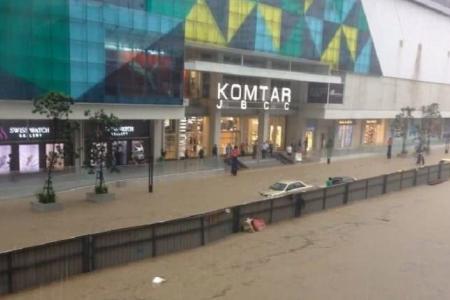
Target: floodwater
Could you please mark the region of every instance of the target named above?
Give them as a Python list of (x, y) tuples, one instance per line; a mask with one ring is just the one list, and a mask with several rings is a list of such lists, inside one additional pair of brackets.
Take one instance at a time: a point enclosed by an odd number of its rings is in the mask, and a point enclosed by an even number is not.
[[(125, 227), (134, 226), (183, 217), (253, 201), (260, 199), (258, 192), (264, 190), (279, 179), (299, 179), (311, 184), (323, 185), (327, 177), (343, 175), (363, 178), (415, 167), (413, 157), (388, 159), (383, 156), (338, 161), (331, 164), (317, 163), (242, 171), (236, 178), (227, 173), (206, 177), (192, 176), (173, 181), (161, 182), (156, 185), (154, 194), (148, 194), (145, 181), (130, 182), (124, 189), (111, 186), (111, 190), (116, 193), (116, 200), (109, 203), (96, 204), (85, 201), (86, 189), (77, 190), (58, 194), (58, 201), (64, 205), (64, 211), (45, 213), (32, 213), (29, 202), (34, 198), (15, 199), (0, 202), (0, 251), (4, 251), (76, 236)], [(437, 163), (443, 156), (437, 152), (431, 156), (427, 156), (427, 164)]]
[[(260, 299), (281, 299), (285, 300), (298, 299), (450, 299), (450, 234), (450, 202), (448, 198), (450, 182), (434, 186), (423, 186), (390, 194), (273, 225), (258, 233), (241, 233), (201, 248), (126, 265), (76, 277), (70, 280), (8, 297), (4, 300), (31, 299), (74, 299), (145, 300)], [(159, 286), (152, 285), (152, 279), (156, 275), (168, 280)]]

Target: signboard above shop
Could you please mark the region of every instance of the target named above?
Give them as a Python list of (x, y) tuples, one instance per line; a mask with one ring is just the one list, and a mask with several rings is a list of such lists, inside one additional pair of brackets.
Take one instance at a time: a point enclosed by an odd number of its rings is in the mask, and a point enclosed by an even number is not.
[(48, 122), (33, 121), (28, 123), (21, 121), (4, 121), (0, 123), (0, 142), (22, 141), (35, 140), (47, 140), (53, 137), (52, 136), (51, 128)]
[(308, 86), (308, 103), (312, 103), (325, 104), (329, 103), (332, 104), (342, 104), (343, 102), (344, 89), (344, 85), (340, 84), (316, 83), (310, 83)]
[(217, 109), (238, 109), (245, 110), (250, 109), (277, 110), (282, 110), (289, 111), (292, 98), (291, 88), (286, 87), (279, 88), (275, 87), (270, 89), (269, 86), (261, 85), (256, 85), (221, 83), (219, 81), (217, 89)]

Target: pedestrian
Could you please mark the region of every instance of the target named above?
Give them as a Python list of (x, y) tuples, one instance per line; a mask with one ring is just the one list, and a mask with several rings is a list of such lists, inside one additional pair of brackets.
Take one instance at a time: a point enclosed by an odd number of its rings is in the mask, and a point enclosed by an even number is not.
[(331, 177), (330, 177), (326, 180), (325, 185), (327, 187), (329, 187), (333, 185), (333, 182)]
[(242, 143), (240, 145), (240, 154), (241, 156), (245, 156), (245, 145), (246, 144)]
[(419, 142), (419, 145), (417, 147), (417, 154), (416, 165), (420, 166), (424, 166), (425, 165), (425, 161), (424, 157), (423, 152), (424, 151), (422, 142)]
[(286, 151), (289, 156), (291, 156), (293, 151), (292, 147), (293, 146), (289, 145), (286, 147)]
[(261, 146), (261, 149), (262, 159), (265, 159), (266, 157), (266, 142), (263, 142)]
[(231, 173), (233, 176), (237, 176), (239, 162), (238, 160), (239, 154), (239, 150), (237, 146), (235, 146), (233, 150), (231, 152)]
[(307, 135), (304, 140), (304, 153), (306, 154), (308, 150), (308, 145), (309, 141)]
[(217, 144), (214, 144), (213, 148), (212, 149), (212, 155), (213, 157), (217, 157), (218, 155), (218, 149)]
[(255, 141), (254, 145), (253, 143), (252, 154), (252, 158), (255, 159), (256, 159), (257, 153), (257, 141)]
[(392, 151), (393, 138), (391, 137), (389, 137), (387, 141), (387, 159), (391, 159)]
[[(299, 139), (297, 146), (298, 151), (301, 152), (302, 150), (302, 141), (303, 140)], [(292, 147), (294, 151), (295, 146), (294, 148), (294, 143), (292, 143)]]
[(445, 134), (445, 154), (448, 154), (449, 153), (450, 143), (450, 133), (446, 133), (448, 134)]
[(331, 162), (331, 158), (334, 145), (334, 141), (330, 138), (329, 138), (326, 143), (326, 148), (327, 160), (327, 164), (330, 164)]
[(189, 150), (186, 148), (184, 152), (184, 158), (185, 160), (189, 159)]
[(198, 152), (199, 159), (203, 159), (204, 157), (204, 150), (202, 147), (199, 151), (199, 154)]
[(226, 157), (229, 158), (231, 154), (232, 150), (232, 145), (229, 143), (228, 143), (225, 150)]
[(273, 157), (273, 144), (271, 141), (269, 144), (269, 148), (268, 149), (270, 157)]

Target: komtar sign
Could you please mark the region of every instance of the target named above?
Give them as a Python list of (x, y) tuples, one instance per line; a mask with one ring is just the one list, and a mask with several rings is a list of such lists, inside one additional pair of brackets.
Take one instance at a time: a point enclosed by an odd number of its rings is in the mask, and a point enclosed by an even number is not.
[(289, 88), (274, 88), (270, 90), (268, 86), (260, 85), (252, 85), (254, 86), (236, 84), (222, 83), (218, 83), (217, 100), (218, 98), (217, 108), (221, 109), (225, 108), (225, 103), (231, 103), (235, 102), (239, 104), (240, 109), (245, 110), (258, 104), (260, 104), (264, 110), (268, 110), (282, 107), (285, 111), (289, 110), (292, 96), (291, 89)]

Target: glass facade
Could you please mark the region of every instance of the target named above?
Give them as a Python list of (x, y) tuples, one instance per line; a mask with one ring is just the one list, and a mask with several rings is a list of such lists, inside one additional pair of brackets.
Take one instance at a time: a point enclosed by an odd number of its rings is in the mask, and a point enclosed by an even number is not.
[(149, 104), (182, 104), (182, 80), (184, 48), (183, 20), (172, 16), (165, 16), (149, 13), (144, 0), (2, 0), (0, 4), (0, 94), (0, 98), (9, 99), (30, 99), (49, 91), (59, 91), (72, 96), (77, 102), (130, 103)]
[(210, 44), (217, 46), (257, 51), (324, 62), (330, 65), (335, 69), (351, 71), (364, 74), (371, 73), (379, 75), (381, 71), (362, 4), (360, 0), (209, 0), (205, 1), (187, 0), (147, 0), (148, 10), (152, 12), (167, 16), (184, 19), (185, 27), (185, 39), (189, 41)]

